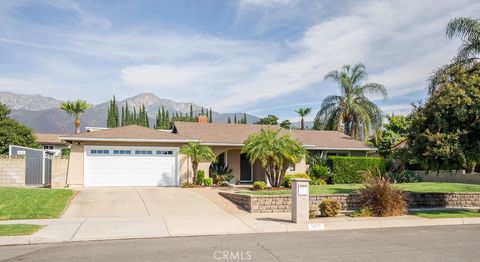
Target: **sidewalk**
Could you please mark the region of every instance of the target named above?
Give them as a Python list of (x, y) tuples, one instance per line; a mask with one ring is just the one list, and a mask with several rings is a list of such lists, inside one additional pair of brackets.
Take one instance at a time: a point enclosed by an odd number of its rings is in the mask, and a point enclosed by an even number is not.
[(131, 218), (79, 218), (44, 220), (28, 220), (0, 221), (0, 224), (16, 224), (23, 223), (47, 225), (42, 230), (30, 236), (0, 237), (0, 245), (15, 245), (68, 242), (77, 241), (120, 239), (139, 238), (149, 238), (206, 235), (237, 234), (304, 231), (332, 230), (368, 229), (377, 228), (408, 227), (450, 225), (480, 224), (480, 218), (463, 218), (429, 219), (409, 216), (377, 218), (373, 217), (355, 218), (344, 216), (332, 218), (321, 218), (311, 219), (307, 224), (295, 224), (290, 221), (290, 213), (268, 213), (260, 214), (240, 213), (236, 215), (238, 222), (232, 224), (230, 220), (221, 220), (205, 222), (194, 218), (178, 216), (174, 217), (163, 216), (155, 217)]

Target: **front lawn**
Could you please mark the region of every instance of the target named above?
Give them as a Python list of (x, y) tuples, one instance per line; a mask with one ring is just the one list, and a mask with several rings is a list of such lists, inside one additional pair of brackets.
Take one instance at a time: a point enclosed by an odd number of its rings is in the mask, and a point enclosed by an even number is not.
[[(433, 192), (480, 192), (480, 185), (474, 184), (450, 183), (424, 182), (418, 183), (410, 183), (396, 184), (396, 186), (406, 191), (411, 192), (418, 192), (422, 193)], [(327, 194), (350, 193), (362, 187), (362, 184), (336, 184), (332, 185), (316, 185), (310, 186), (310, 195)], [(291, 194), (291, 190), (287, 189), (285, 190), (275, 190), (253, 191), (242, 191), (241, 193), (256, 195), (280, 195)]]
[(0, 220), (27, 219), (40, 219), (57, 218), (61, 215), (68, 205), (75, 192), (68, 189), (48, 189), (26, 188), (0, 188)]
[(40, 225), (22, 224), (0, 224), (0, 237), (3, 236), (17, 236), (30, 235), (36, 232), (42, 228), (44, 226)]
[(478, 210), (458, 209), (445, 209), (447, 210), (443, 210), (421, 211), (411, 211), (408, 213), (424, 218), (428, 218), (432, 219), (439, 218), (463, 218), (480, 217), (480, 213)]

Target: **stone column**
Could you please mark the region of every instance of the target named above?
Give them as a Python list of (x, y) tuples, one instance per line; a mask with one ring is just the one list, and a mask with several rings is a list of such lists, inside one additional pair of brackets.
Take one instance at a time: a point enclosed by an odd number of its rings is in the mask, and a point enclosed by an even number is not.
[(292, 222), (297, 223), (301, 223), (308, 222), (309, 220), (309, 179), (301, 178), (296, 178), (291, 180), (292, 184), (291, 186), (292, 190)]

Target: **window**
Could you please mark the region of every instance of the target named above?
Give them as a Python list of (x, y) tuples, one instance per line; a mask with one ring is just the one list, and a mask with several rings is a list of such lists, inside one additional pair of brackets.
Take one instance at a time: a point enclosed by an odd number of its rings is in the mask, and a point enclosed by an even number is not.
[(173, 151), (156, 151), (156, 154), (159, 155), (173, 155)]
[(295, 163), (289, 163), (287, 170), (290, 171), (295, 171)]
[(53, 145), (45, 145), (44, 148), (44, 150), (53, 150)]
[(131, 154), (131, 150), (113, 150), (113, 154), (118, 155), (129, 155)]
[(95, 149), (93, 149), (89, 152), (92, 154), (109, 154), (109, 150)]
[(152, 155), (153, 153), (153, 151), (151, 150), (135, 150), (135, 154), (138, 155)]

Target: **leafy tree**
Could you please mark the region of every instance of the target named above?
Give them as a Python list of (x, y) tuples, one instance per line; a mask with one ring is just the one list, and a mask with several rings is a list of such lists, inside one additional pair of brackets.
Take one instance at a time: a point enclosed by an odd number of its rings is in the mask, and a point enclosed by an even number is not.
[(308, 115), (311, 111), (311, 108), (301, 108), (295, 111), (301, 118), (301, 130), (304, 130), (304, 117)]
[(278, 187), (282, 184), (287, 170), (290, 163), (295, 163), (302, 159), (306, 155), (306, 151), (301, 142), (287, 134), (279, 137), (279, 133), (281, 129), (277, 130), (266, 129), (262, 129), (257, 133), (250, 135), (244, 143), (244, 147), (242, 149), (242, 153), (246, 153), (249, 158), (252, 165), (258, 160), (264, 169), (265, 169), (266, 175), (270, 183), (273, 187)]
[[(190, 158), (192, 163), (193, 177), (193, 181), (196, 181), (196, 178), (198, 167), (199, 162), (204, 162), (208, 161), (210, 162), (214, 162), (216, 161), (216, 157), (210, 147), (194, 142), (192, 142), (185, 145), (180, 148), (180, 153), (185, 155), (189, 157)], [(187, 173), (187, 184), (189, 181), (189, 176)]]
[(112, 128), (119, 127), (120, 125), (120, 117), (116, 100), (114, 95), (113, 98), (110, 102), (108, 109), (107, 118), (107, 126), (108, 128)]
[(283, 121), (280, 123), (280, 125), (281, 127), (286, 129), (290, 129), (291, 127), (291, 123), (288, 119)]
[(2, 120), (8, 118), (8, 116), (11, 112), (11, 110), (6, 104), (0, 103), (0, 120)]
[(69, 101), (61, 103), (60, 108), (66, 112), (70, 115), (75, 117), (75, 124), (76, 130), (75, 128), (75, 133), (80, 133), (80, 124), (81, 126), (80, 116), (87, 110), (91, 108), (91, 104), (88, 103), (84, 100), (78, 100), (74, 101)]
[(416, 105), (410, 118), (411, 124), (408, 130), (408, 147), (413, 156), (419, 156), (420, 163), (426, 170), (455, 169), (466, 168), (470, 170), (474, 169), (480, 158), (480, 116), (480, 63), (473, 64), (456, 64), (449, 67), (439, 79), (437, 89), (424, 104)]
[(387, 117), (388, 122), (384, 126), (383, 130), (378, 129), (375, 135), (371, 138), (370, 142), (378, 149), (378, 153), (383, 157), (387, 157), (391, 156), (393, 148), (397, 144), (405, 139), (409, 125), (407, 117), (399, 115), (392, 115)]
[(28, 128), (17, 121), (8, 117), (8, 115), (11, 112), (7, 105), (0, 103), (0, 154), (7, 154), (9, 150), (9, 145), (15, 145), (34, 148), (40, 148), (32, 129)]
[(429, 80), (429, 84), (428, 89), (430, 93), (434, 92), (437, 89), (441, 82), (442, 75), (448, 75), (447, 71), (451, 67), (460, 64), (466, 65), (478, 62), (480, 51), (480, 20), (471, 18), (462, 17), (458, 18), (454, 18), (447, 24), (446, 35), (449, 38), (457, 37), (461, 39), (462, 43), (456, 56), (451, 63), (439, 68)]
[(344, 65), (340, 71), (336, 70), (329, 73), (325, 76), (325, 79), (331, 79), (338, 83), (341, 89), (341, 95), (330, 95), (323, 100), (321, 107), (316, 117), (317, 121), (316, 127), (322, 129), (344, 131), (344, 133), (358, 139), (367, 139), (371, 127), (381, 126), (382, 114), (380, 108), (366, 97), (369, 94), (379, 94), (386, 98), (387, 94), (385, 87), (381, 84), (368, 82), (364, 83), (367, 77), (366, 67), (360, 63), (353, 66), (348, 65)]
[(260, 119), (253, 124), (273, 125), (278, 125), (278, 117), (270, 114), (265, 117)]

